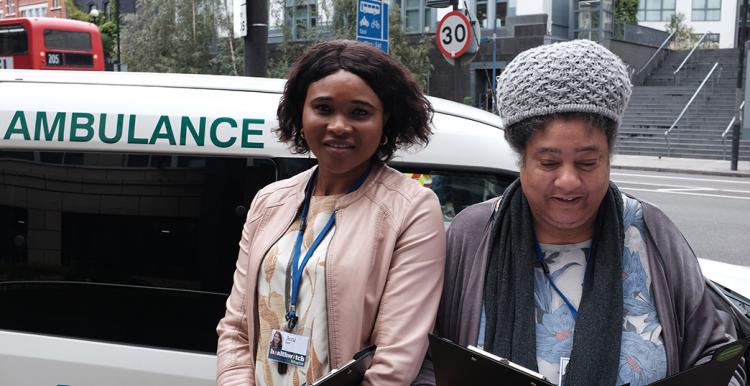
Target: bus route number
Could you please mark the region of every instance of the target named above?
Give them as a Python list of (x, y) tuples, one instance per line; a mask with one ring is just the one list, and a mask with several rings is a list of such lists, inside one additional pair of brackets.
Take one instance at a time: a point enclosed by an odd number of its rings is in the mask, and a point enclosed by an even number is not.
[(53, 66), (57, 66), (62, 65), (61, 54), (59, 53), (48, 52), (46, 57), (47, 59), (47, 65)]

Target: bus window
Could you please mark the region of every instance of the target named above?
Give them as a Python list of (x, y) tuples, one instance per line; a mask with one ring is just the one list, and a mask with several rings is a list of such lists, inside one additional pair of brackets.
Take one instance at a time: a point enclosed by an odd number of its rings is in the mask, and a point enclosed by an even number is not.
[(28, 39), (26, 30), (21, 25), (9, 25), (7, 26), (0, 26), (0, 55), (5, 55), (26, 54), (28, 51)]
[(86, 32), (70, 31), (47, 29), (44, 32), (44, 36), (45, 48), (50, 49), (77, 50), (91, 50), (92, 46), (90, 34)]

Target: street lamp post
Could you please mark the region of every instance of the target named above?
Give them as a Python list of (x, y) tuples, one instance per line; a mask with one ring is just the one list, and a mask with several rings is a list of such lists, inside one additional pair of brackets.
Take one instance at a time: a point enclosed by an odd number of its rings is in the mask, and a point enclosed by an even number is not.
[(89, 14), (94, 20), (96, 22), (100, 14), (99, 10), (94, 6), (90, 11)]

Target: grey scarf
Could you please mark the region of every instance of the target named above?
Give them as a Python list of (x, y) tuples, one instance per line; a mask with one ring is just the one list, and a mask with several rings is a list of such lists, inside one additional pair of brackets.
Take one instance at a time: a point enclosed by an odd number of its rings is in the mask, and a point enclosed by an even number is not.
[[(533, 370), (537, 370), (534, 283), (534, 268), (538, 261), (535, 255), (535, 239), (532, 218), (528, 203), (517, 180), (505, 190), (499, 210), (493, 215), (492, 234), (493, 245), (489, 257), (484, 293), (484, 304), (486, 315), (485, 349)], [(571, 357), (564, 380), (564, 386), (597, 385), (615, 385), (618, 372), (623, 314), (622, 262), (624, 233), (623, 224), (623, 204), (620, 192), (614, 184), (610, 184), (608, 191), (600, 205), (595, 223), (594, 236), (585, 274), (583, 290), (576, 322)]]

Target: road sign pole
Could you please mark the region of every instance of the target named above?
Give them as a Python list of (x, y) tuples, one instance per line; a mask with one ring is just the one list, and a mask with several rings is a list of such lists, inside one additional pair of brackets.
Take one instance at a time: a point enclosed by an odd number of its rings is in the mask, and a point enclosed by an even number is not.
[(268, 29), (268, 0), (248, 0), (247, 5), (247, 36), (245, 36), (245, 76), (264, 77), (267, 75), (267, 51)]
[(493, 110), (494, 113), (496, 113), (500, 110), (498, 110), (496, 94), (497, 67), (496, 54), (496, 45), (497, 39), (496, 32), (493, 32), (492, 39), (492, 59), (493, 63), (492, 78), (492, 89), (490, 90), (492, 98)]

